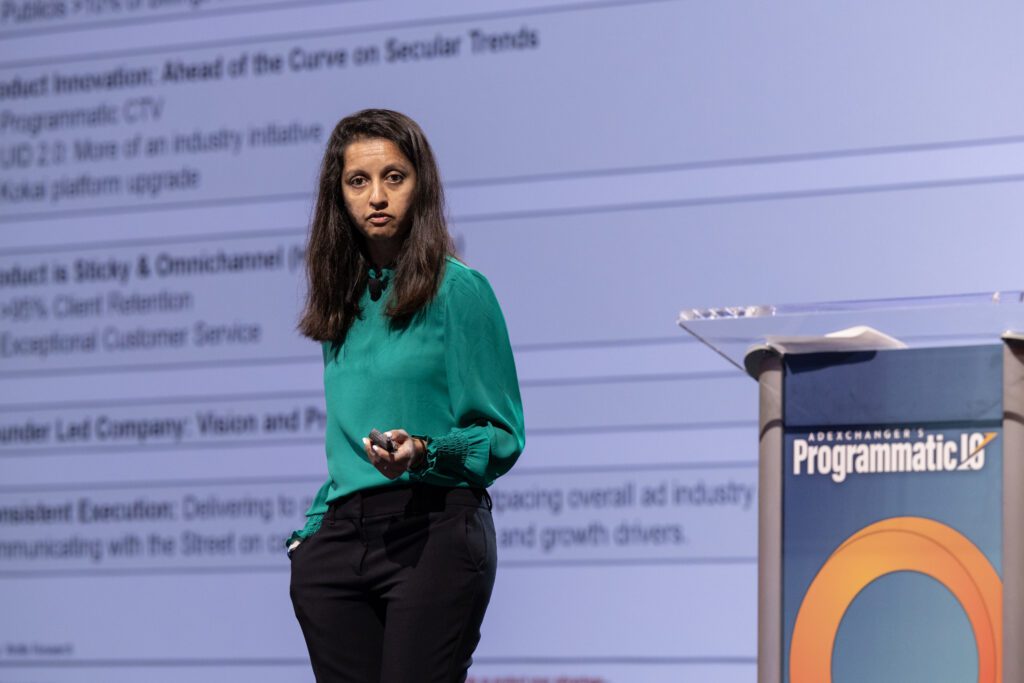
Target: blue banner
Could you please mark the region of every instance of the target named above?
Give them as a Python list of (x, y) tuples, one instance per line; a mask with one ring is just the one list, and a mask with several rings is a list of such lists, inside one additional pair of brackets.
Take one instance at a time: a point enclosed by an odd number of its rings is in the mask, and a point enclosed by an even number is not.
[(784, 420), (786, 424), (783, 490), (783, 558), (784, 680), (796, 683), (908, 681), (996, 683), (1001, 680), (1002, 644), (1002, 427), (1001, 346), (794, 356), (786, 359)]

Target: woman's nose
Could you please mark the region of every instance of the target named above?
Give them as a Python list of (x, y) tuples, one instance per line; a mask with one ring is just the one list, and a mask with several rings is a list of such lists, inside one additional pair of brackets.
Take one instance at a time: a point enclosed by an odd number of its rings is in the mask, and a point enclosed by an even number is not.
[(372, 185), (369, 201), (374, 208), (382, 208), (387, 205), (387, 195), (383, 183), (377, 182)]

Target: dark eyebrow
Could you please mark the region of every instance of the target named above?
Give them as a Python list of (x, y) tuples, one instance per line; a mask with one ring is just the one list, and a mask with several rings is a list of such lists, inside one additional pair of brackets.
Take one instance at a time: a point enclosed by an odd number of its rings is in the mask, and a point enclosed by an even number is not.
[[(385, 175), (395, 170), (407, 175), (409, 174), (409, 169), (400, 163), (393, 163), (384, 167), (381, 172)], [(370, 176), (371, 174), (359, 168), (353, 168), (351, 169), (345, 169), (343, 173), (344, 177), (352, 177), (358, 175)]]

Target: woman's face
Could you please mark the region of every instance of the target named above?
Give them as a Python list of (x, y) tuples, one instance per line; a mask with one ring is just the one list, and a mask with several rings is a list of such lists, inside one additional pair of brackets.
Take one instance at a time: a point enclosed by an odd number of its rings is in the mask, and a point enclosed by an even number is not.
[(380, 138), (351, 141), (346, 147), (343, 160), (342, 192), (345, 205), (352, 220), (366, 240), (372, 255), (379, 265), (389, 262), (395, 257), (410, 227), (416, 183), (416, 174), (412, 164), (392, 141)]

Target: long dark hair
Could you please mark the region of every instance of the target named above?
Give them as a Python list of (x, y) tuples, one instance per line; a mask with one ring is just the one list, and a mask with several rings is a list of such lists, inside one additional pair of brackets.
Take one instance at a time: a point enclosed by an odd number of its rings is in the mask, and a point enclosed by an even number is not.
[(443, 191), (434, 155), (421, 128), (409, 117), (391, 110), (367, 109), (341, 119), (332, 132), (325, 151), (320, 171), (318, 195), (314, 209), (306, 252), (308, 287), (306, 304), (296, 329), (313, 340), (341, 343), (354, 320), (361, 315), (359, 301), (367, 284), (369, 267), (362, 236), (352, 222), (342, 197), (342, 177), (345, 148), (353, 141), (378, 138), (392, 141), (411, 163), (417, 173), (410, 228), (397, 258), (385, 313), (396, 323), (407, 321), (436, 295), (444, 270), (446, 257), (455, 253), (445, 220)]

